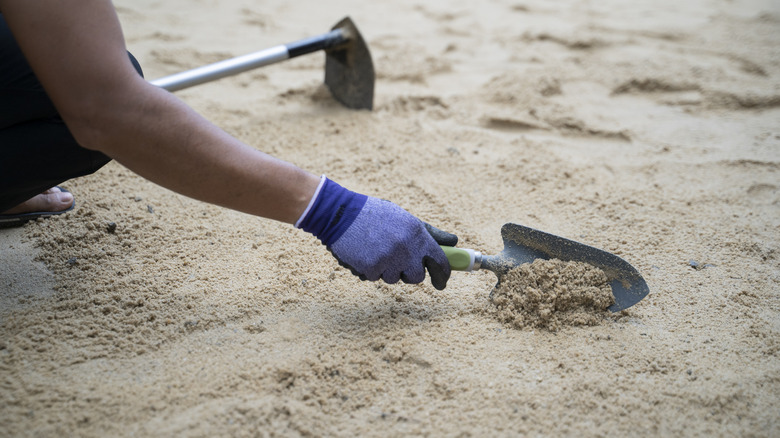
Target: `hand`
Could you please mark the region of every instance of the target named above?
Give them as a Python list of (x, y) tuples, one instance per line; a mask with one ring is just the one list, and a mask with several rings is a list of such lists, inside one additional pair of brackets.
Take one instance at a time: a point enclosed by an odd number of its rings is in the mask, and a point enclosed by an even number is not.
[(381, 279), (390, 284), (396, 283), (400, 280), (406, 283), (421, 283), (425, 277), (425, 269), (429, 272), (433, 286), (439, 290), (444, 289), (451, 273), (448, 260), (432, 234), (437, 235), (442, 244), (453, 245), (457, 242), (457, 237), (429, 226), (394, 203), (352, 192), (324, 177), (310, 207), (302, 216), (296, 225), (318, 237), (340, 263), (362, 279), (374, 281)]

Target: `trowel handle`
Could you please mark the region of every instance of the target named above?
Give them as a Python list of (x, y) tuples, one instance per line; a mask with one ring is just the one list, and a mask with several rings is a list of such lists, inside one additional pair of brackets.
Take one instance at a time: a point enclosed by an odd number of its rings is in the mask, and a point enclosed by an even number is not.
[(448, 259), (452, 270), (471, 272), (480, 269), (482, 261), (482, 254), (478, 251), (471, 249), (456, 248), (448, 246), (441, 246), (441, 247)]

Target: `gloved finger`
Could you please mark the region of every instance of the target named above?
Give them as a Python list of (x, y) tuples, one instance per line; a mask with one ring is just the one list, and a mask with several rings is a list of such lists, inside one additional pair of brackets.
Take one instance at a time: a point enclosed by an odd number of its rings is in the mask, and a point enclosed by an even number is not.
[(348, 270), (353, 273), (351, 274), (358, 278), (362, 281), (369, 281), (367, 277), (359, 272), (353, 269)]
[(424, 256), (423, 262), (430, 276), (432, 285), (438, 290), (441, 290), (445, 289), (448, 279), (450, 278), (451, 270), (449, 263), (445, 256), (443, 264), (441, 261), (436, 261), (432, 256)]
[(409, 266), (406, 270), (402, 272), (400, 277), (403, 282), (409, 284), (415, 284), (422, 283), (425, 279), (425, 270), (424, 261), (421, 261), (419, 265), (415, 266)]
[(382, 278), (382, 273), (378, 271), (374, 271), (376, 272), (364, 272), (359, 274), (360, 278), (363, 280), (373, 281), (377, 281)]
[(384, 272), (381, 277), (383, 281), (384, 281), (389, 284), (393, 284), (397, 283), (400, 279), (402, 274), (396, 270), (394, 268), (393, 270), (389, 270)]
[(425, 222), (423, 222), (424, 225), (429, 234), (433, 237), (437, 244), (445, 246), (456, 246), (458, 240), (458, 236), (439, 229)]

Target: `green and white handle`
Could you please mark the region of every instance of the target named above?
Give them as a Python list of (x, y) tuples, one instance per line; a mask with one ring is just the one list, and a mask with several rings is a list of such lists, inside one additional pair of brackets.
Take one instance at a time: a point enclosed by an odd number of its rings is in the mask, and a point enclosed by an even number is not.
[(449, 261), (452, 270), (470, 272), (475, 271), (481, 268), (483, 257), (481, 253), (472, 249), (465, 249), (446, 246), (441, 246)]

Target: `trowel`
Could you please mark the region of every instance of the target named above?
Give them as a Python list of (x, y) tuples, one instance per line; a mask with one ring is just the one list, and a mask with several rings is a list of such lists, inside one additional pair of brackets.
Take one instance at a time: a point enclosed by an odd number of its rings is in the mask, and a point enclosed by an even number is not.
[(504, 250), (497, 255), (483, 255), (477, 250), (442, 246), (453, 270), (469, 272), (484, 269), (494, 272), (498, 278), (497, 288), (506, 273), (519, 265), (532, 262), (536, 259), (559, 259), (563, 261), (575, 261), (587, 263), (603, 270), (608, 279), (615, 301), (608, 309), (614, 313), (629, 308), (643, 299), (649, 292), (649, 288), (640, 273), (626, 261), (614, 254), (574, 241), (514, 223), (506, 223), (500, 231), (504, 244)]

